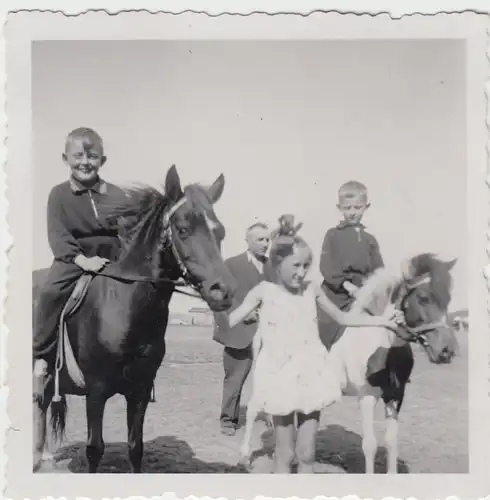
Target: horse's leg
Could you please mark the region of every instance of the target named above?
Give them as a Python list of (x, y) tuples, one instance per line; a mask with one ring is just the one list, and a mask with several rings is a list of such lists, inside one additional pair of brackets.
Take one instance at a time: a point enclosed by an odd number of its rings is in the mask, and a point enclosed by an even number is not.
[(89, 466), (89, 472), (93, 473), (97, 472), (98, 467), (104, 453), (105, 448), (105, 444), (103, 440), (103, 418), (107, 397), (99, 391), (89, 392), (86, 398), (87, 437), (86, 456)]
[(152, 385), (150, 382), (150, 385), (140, 391), (136, 391), (125, 395), (127, 403), (127, 417), (128, 439), (128, 450), (131, 468), (131, 473), (140, 473), (143, 453), (143, 434), (144, 420), (148, 404), (151, 397)]
[(374, 411), (378, 398), (370, 392), (363, 392), (359, 397), (359, 402), (361, 413), (363, 435), (362, 440), (362, 447), (365, 459), (365, 472), (368, 474), (374, 474), (374, 464), (377, 447), (377, 442), (374, 430)]
[(387, 450), (387, 470), (388, 474), (397, 474), (398, 452), (398, 413), (396, 407), (396, 403), (393, 401), (386, 404), (385, 409), (386, 428), (385, 435), (385, 439)]

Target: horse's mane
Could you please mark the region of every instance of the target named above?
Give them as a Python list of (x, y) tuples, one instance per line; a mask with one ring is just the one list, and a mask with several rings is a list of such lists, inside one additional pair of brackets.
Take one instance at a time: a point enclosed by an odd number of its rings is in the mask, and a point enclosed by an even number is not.
[[(157, 188), (147, 185), (138, 185), (122, 189), (120, 195), (104, 199), (100, 206), (100, 213), (112, 224), (117, 225), (118, 234), (122, 244), (122, 249), (119, 262), (126, 267), (139, 267), (142, 263), (151, 260), (160, 241), (163, 228), (163, 215), (169, 201), (166, 195)], [(191, 208), (187, 216), (196, 219), (202, 218), (204, 213), (211, 217), (215, 218), (212, 203), (203, 187), (198, 184), (191, 184), (184, 189), (184, 193)], [(222, 227), (216, 219), (214, 222)]]
[[(403, 280), (401, 269), (395, 271), (384, 268), (380, 268), (373, 273), (359, 290), (352, 306), (351, 310), (356, 312), (367, 311), (375, 315), (382, 314), (398, 290)], [(449, 306), (452, 280), (447, 264), (437, 258), (434, 254), (428, 253), (424, 253), (416, 256), (411, 259), (411, 264), (413, 267), (415, 276), (420, 277), (426, 274), (430, 277), (429, 287), (432, 298), (438, 304), (441, 309), (445, 309)]]

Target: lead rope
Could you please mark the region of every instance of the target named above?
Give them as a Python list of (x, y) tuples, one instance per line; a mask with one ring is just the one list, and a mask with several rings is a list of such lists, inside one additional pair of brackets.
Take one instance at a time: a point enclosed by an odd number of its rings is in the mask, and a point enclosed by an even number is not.
[(64, 365), (64, 333), (63, 324), (65, 315), (63, 310), (60, 319), (58, 329), (58, 341), (56, 361), (55, 366), (54, 389), (54, 394), (52, 400), (55, 402), (61, 402), (60, 387), (60, 373)]

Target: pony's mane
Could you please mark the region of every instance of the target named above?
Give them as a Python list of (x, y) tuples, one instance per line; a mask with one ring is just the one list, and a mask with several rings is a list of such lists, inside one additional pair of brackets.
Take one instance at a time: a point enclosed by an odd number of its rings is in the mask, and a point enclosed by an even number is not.
[(388, 305), (395, 290), (398, 287), (402, 280), (401, 272), (397, 273), (385, 268), (379, 268), (370, 276), (367, 279), (363, 285), (358, 291), (354, 302), (350, 311), (360, 312), (367, 311), (375, 315), (382, 314)]
[[(401, 269), (396, 271), (390, 270), (386, 268), (380, 268), (373, 273), (359, 290), (350, 311), (362, 312), (367, 311), (375, 315), (382, 314), (399, 288), (403, 280), (401, 273)], [(414, 269), (415, 276), (420, 277), (426, 274), (431, 278), (429, 283), (431, 295), (434, 301), (438, 304), (441, 309), (445, 309), (449, 306), (452, 280), (447, 264), (438, 259), (434, 254), (428, 253), (424, 253), (416, 256), (411, 259), (411, 263)]]
[(446, 263), (440, 260), (433, 253), (425, 253), (418, 255), (412, 259), (412, 264), (416, 271), (416, 275), (419, 276), (426, 274), (430, 275), (430, 290), (433, 298), (442, 310), (448, 308), (451, 298), (452, 278), (450, 272), (450, 266)]

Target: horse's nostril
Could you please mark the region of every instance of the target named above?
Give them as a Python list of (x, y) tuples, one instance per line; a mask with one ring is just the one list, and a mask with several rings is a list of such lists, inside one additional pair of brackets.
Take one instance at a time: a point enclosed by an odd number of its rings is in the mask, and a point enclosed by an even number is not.
[(220, 282), (216, 282), (210, 285), (209, 290), (211, 292), (225, 292), (225, 288)]

